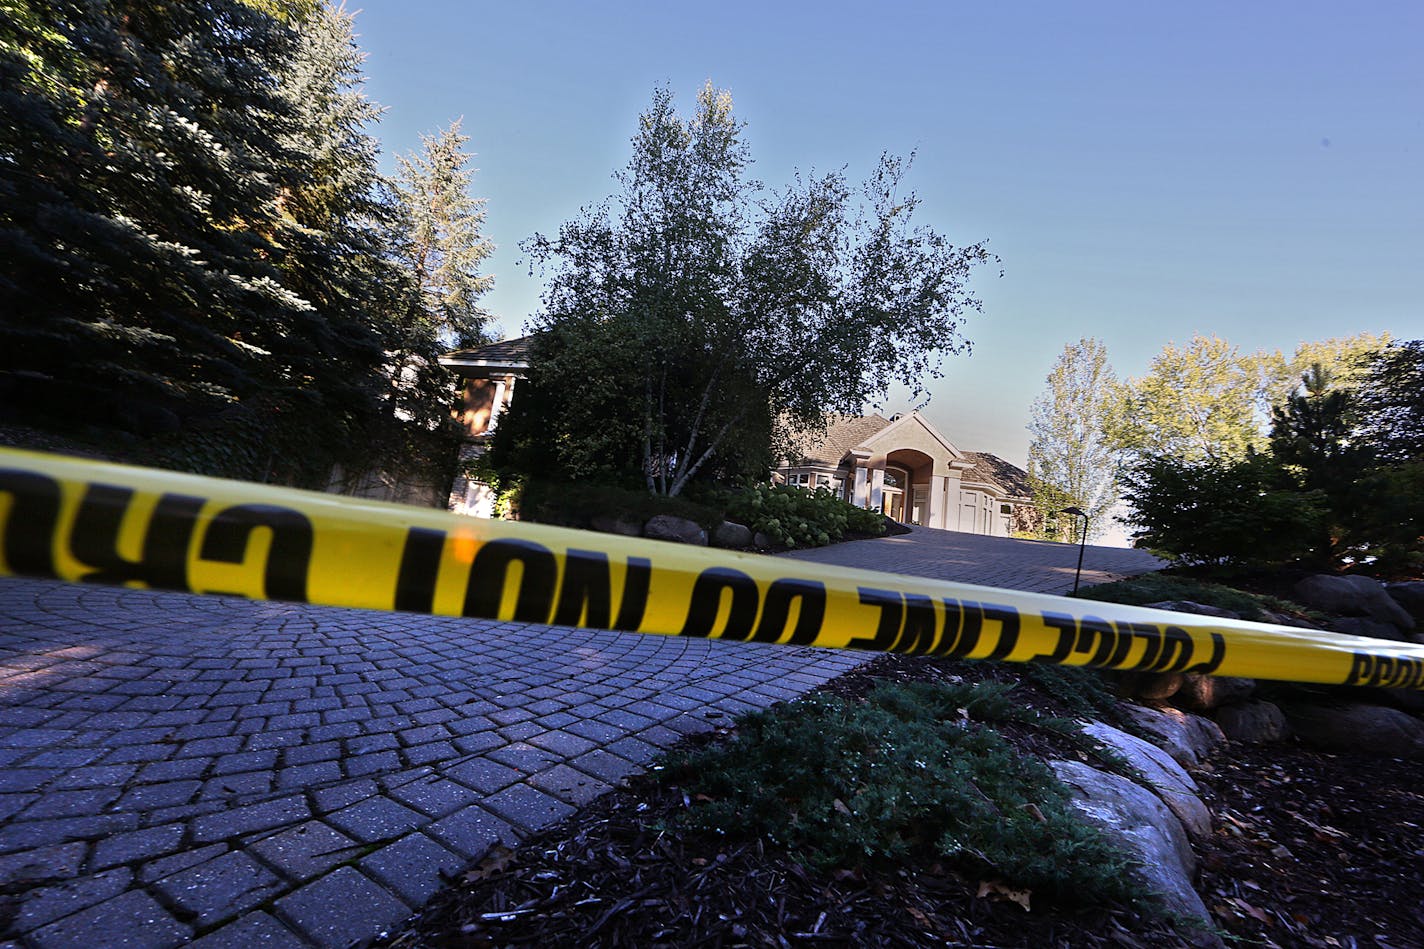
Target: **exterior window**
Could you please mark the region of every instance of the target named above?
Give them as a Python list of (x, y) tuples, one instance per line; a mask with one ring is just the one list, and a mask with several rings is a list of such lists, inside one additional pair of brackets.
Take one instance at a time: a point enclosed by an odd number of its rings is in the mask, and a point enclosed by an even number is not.
[(884, 473), (884, 485), (888, 487), (899, 488), (903, 487), (902, 481), (899, 473), (887, 468)]
[(1010, 504), (1002, 504), (1000, 507), (1000, 511), (1001, 515), (1006, 516), (1010, 516), (1012, 513), (1012, 508)]

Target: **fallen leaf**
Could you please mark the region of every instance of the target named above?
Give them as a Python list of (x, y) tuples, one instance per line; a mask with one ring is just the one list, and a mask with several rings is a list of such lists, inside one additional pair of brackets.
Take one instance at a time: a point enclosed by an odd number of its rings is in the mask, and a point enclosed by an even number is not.
[(844, 802), (837, 798), (833, 802), (833, 807), (837, 812), (847, 816), (851, 816), (851, 811)]
[(1035, 803), (1029, 803), (1022, 806), (1022, 809), (1028, 811), (1030, 815), (1040, 822), (1046, 822), (1046, 819), (1041, 810)]
[(513, 850), (501, 844), (493, 847), (484, 859), (475, 867), (465, 873), (462, 880), (467, 883), (475, 883), (492, 877), (506, 870), (514, 861), (515, 854)]
[(977, 894), (980, 899), (989, 896), (999, 899), (1013, 902), (1021, 906), (1026, 912), (1030, 910), (1030, 903), (1031, 891), (1026, 889), (1020, 890), (1011, 888), (997, 881), (981, 881)]

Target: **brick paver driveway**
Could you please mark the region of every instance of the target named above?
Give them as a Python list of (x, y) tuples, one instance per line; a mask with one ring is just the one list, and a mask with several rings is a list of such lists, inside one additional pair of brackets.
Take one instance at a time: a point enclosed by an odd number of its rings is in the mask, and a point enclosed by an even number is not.
[[(2, 947), (198, 946), (345, 946), (401, 921), (440, 886), (440, 873), (454, 871), (492, 846), (554, 823), (646, 763), (658, 750), (740, 712), (799, 694), (865, 661), (861, 655), (823, 650), (563, 629), (0, 579), (0, 941)], [(1055, 591), (1065, 588), (1061, 556), (1068, 548), (919, 531), (908, 536), (799, 554), (808, 559)]]

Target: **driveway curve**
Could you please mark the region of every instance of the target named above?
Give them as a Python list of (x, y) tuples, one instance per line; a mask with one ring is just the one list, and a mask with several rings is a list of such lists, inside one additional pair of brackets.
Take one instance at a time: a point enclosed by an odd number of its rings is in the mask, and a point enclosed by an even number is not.
[[(345, 947), (399, 923), (467, 862), (568, 816), (687, 735), (708, 731), (737, 714), (795, 697), (867, 660), (864, 655), (836, 651), (371, 612), (2, 578), (0, 596), (0, 945), (56, 949), (100, 946)], [(906, 536), (795, 553), (799, 559), (1053, 592), (1071, 587), (1075, 548), (918, 530)], [(1084, 580), (1155, 569), (1156, 561), (1089, 548)]]

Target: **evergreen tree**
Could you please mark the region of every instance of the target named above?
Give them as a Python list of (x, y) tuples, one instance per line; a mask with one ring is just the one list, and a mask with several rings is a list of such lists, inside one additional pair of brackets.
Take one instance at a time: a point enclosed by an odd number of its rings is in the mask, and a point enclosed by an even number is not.
[(282, 285), (273, 238), (280, 225), (279, 198), (300, 160), (283, 144), (295, 119), (272, 79), (292, 55), (297, 36), (272, 16), (231, 0), (96, 2), (23, 0), (0, 8), (0, 189), (0, 370), (11, 404), (41, 405), (67, 420), (109, 422), (140, 430), (174, 428), (183, 416), (212, 410), (283, 379), (285, 369), (271, 354), (311, 305)]
[(470, 138), (462, 133), (460, 120), (433, 136), (422, 136), (423, 152), (400, 158), (397, 186), (406, 219), (404, 240), (398, 251), (419, 292), (408, 330), (409, 338), (434, 337), (441, 345), (467, 347), (487, 342), (486, 324), (489, 314), (478, 305), (478, 298), (493, 285), (493, 277), (479, 273), (479, 267), (495, 248), (480, 232), (485, 218), (484, 201), (469, 194), (473, 170), (466, 167), (472, 156), (463, 149)]

